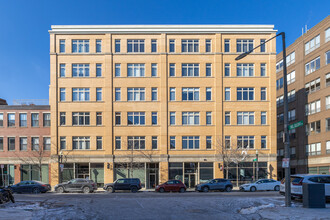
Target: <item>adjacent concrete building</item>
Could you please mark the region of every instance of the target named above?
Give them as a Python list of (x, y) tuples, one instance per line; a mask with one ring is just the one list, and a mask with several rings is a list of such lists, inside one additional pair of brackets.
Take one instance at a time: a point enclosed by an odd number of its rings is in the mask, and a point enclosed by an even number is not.
[[(290, 130), (291, 160), (291, 174), (302, 173), (329, 174), (330, 164), (330, 71), (330, 16), (306, 32), (287, 48), (287, 70), (289, 110), (289, 123), (292, 124), (296, 122), (303, 121), (303, 126), (295, 129)], [(277, 92), (278, 152), (278, 171), (279, 177), (283, 177), (284, 173), (281, 162), (284, 154), (283, 143), (282, 139), (283, 135), (283, 71), (282, 52), (277, 55), (277, 63), (276, 67), (277, 71)]]
[(24, 105), (0, 105), (0, 163), (3, 167), (3, 169), (0, 168), (0, 185), (9, 185), (26, 180), (40, 180), (47, 183), (50, 182), (50, 177), (49, 173), (50, 169), (50, 150), (51, 146), (50, 131), (50, 106)]
[[(59, 161), (52, 163), (52, 185), (74, 177), (89, 178), (97, 182), (99, 186), (123, 177), (137, 177), (141, 179), (143, 187), (150, 188), (169, 179), (181, 179), (189, 188), (208, 179), (224, 176), (224, 167), (228, 172), (228, 177), (236, 182), (251, 181), (255, 176), (277, 178), (276, 140), (276, 76), (275, 72), (276, 54), (276, 41), (270, 42), (242, 60), (236, 62), (235, 57), (274, 36), (276, 31), (272, 25), (137, 25), (67, 26), (55, 25), (50, 29), (50, 88), (52, 159)], [(244, 149), (239, 160), (229, 165), (227, 169), (221, 156), (221, 146), (226, 146), (226, 150)], [(259, 170), (253, 161), (258, 156)]]

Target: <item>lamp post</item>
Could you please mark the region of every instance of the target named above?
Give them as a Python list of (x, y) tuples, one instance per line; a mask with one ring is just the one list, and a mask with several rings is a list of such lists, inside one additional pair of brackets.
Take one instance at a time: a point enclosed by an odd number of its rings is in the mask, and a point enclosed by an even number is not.
[(256, 150), (256, 180), (260, 179), (259, 178), (258, 174), (259, 170), (258, 161), (259, 161), (259, 157), (258, 150)]
[(59, 183), (62, 183), (62, 169), (63, 163), (62, 165), (63, 159), (63, 154), (61, 150), (59, 156), (58, 154), (59, 168), (60, 168), (59, 171), (59, 175), (60, 179), (59, 177)]
[(249, 51), (245, 52), (241, 54), (237, 57), (234, 59), (237, 61), (245, 57), (251, 53), (257, 48), (265, 44), (271, 40), (279, 36), (282, 36), (283, 58), (283, 70), (284, 92), (284, 133), (285, 135), (283, 141), (284, 139), (284, 143), (285, 157), (288, 162), (289, 160), (288, 166), (285, 167), (285, 206), (290, 208), (291, 204), (291, 195), (290, 174), (290, 143), (288, 125), (288, 107), (287, 86), (287, 74), (286, 53), (285, 38), (285, 34), (286, 33), (282, 32), (269, 39), (263, 43), (254, 48)]

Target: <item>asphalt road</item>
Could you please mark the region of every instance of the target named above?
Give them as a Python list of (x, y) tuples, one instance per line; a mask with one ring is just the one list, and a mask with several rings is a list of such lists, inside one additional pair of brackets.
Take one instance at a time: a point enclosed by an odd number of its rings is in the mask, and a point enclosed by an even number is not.
[[(37, 194), (14, 194), (16, 200), (16, 204), (6, 204), (5, 209), (0, 209), (0, 213), (11, 214), (11, 216), (1, 215), (4, 219), (12, 219), (24, 217), (23, 219), (105, 219), (260, 219), (257, 213), (239, 213), (243, 209), (264, 205), (275, 204), (280, 206), (283, 201), (283, 197), (276, 192), (244, 192), (235, 191), (231, 192), (217, 192), (201, 193), (197, 192), (171, 193), (142, 192), (134, 193), (121, 192), (111, 193), (94, 193), (90, 194), (76, 193), (69, 193), (59, 194), (55, 193)], [(7, 208), (8, 212), (4, 212)]]

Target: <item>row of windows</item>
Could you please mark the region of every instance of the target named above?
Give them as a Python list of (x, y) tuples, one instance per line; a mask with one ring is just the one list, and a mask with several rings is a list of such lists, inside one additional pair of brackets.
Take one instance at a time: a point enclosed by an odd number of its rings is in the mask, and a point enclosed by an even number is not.
[[(237, 125), (254, 125), (255, 123), (255, 112), (237, 112)], [(262, 125), (266, 125), (267, 123), (267, 112), (261, 112), (260, 115), (260, 124)], [(225, 113), (225, 125), (231, 125), (231, 112), (227, 111)]]
[[(288, 95), (288, 101), (289, 103), (295, 101), (296, 97), (296, 95), (294, 94), (296, 94), (295, 90), (290, 90), (292, 91), (288, 92), (287, 97)], [(283, 106), (284, 102), (284, 97), (282, 94), (281, 96), (277, 97), (276, 101), (277, 105), (277, 107)]]
[[(292, 53), (286, 56), (286, 63), (287, 67), (294, 63), (295, 61), (295, 52), (292, 52)], [(282, 60), (276, 63), (276, 72), (278, 72), (282, 70), (283, 70), (283, 60)]]
[[(90, 101), (90, 89), (88, 88), (72, 88), (72, 101)], [(96, 101), (102, 101), (103, 99), (102, 92), (102, 88), (96, 88)], [(64, 88), (60, 88), (60, 101), (66, 101), (66, 89)]]
[[(200, 52), (200, 39), (181, 39), (181, 53), (196, 53)], [(145, 39), (127, 39), (127, 53), (145, 53)], [(72, 53), (90, 53), (90, 40), (84, 39), (80, 40), (72, 40)], [(254, 45), (254, 39), (236, 39), (236, 52), (247, 52), (253, 49)], [(168, 52), (172, 53), (176, 52), (176, 39), (169, 39), (169, 45)], [(212, 39), (205, 39), (205, 53), (212, 52)], [(95, 53), (102, 53), (102, 40), (99, 39), (95, 41)], [(157, 39), (151, 39), (151, 52), (153, 53), (158, 52), (158, 43)], [(122, 52), (121, 43), (121, 39), (115, 39), (115, 53), (119, 53)], [(224, 39), (224, 52), (231, 52), (230, 43), (230, 39)], [(66, 43), (64, 39), (60, 39), (60, 53), (66, 53)], [(266, 52), (265, 40), (266, 39), (261, 39), (259, 44), (264, 44), (260, 46), (260, 52)]]
[[(29, 143), (27, 137), (20, 137), (19, 140), (19, 148), (17, 148), (21, 151), (26, 151), (29, 149), (33, 150), (31, 151), (36, 151), (41, 152), (45, 150), (45, 151), (49, 151), (51, 148), (51, 141), (50, 137), (43, 137), (43, 143), (40, 147), (40, 138), (38, 137), (31, 137), (31, 139)], [(7, 150), (10, 151), (15, 151), (16, 149), (16, 138), (14, 137), (8, 137), (7, 140)], [(0, 151), (3, 151), (4, 149), (4, 138), (2, 137), (0, 137)]]
[[(289, 111), (288, 112), (288, 119), (289, 123), (290, 121), (294, 121), (296, 118), (296, 110), (294, 109)], [(277, 123), (282, 124), (284, 121), (284, 113), (281, 113), (277, 115)]]
[[(7, 122), (8, 123), (4, 122), (4, 113), (0, 113), (0, 127), (3, 127), (6, 123), (7, 125), (7, 127), (15, 127), (16, 125), (16, 114), (14, 113), (7, 113)], [(19, 127), (26, 127), (28, 126), (27, 113), (19, 113)], [(39, 118), (39, 113), (31, 113), (31, 127), (40, 127)], [(50, 127), (50, 113), (43, 113), (43, 127)]]
[[(74, 126), (85, 125), (89, 125), (91, 124), (90, 119), (90, 112), (72, 112), (72, 125)], [(102, 112), (96, 112), (96, 120), (95, 124), (98, 126), (100, 126), (104, 123), (103, 122)], [(60, 112), (60, 126), (64, 126), (67, 125), (66, 114), (66, 112)]]
[[(200, 63), (181, 63), (181, 77), (200, 77)], [(255, 76), (255, 64), (251, 63), (248, 64), (244, 63), (236, 63), (236, 77), (251, 77)], [(145, 77), (145, 63), (127, 63), (127, 77)], [(90, 64), (72, 64), (72, 77), (90, 77)], [(158, 77), (158, 63), (151, 63), (151, 77)], [(176, 77), (176, 64), (170, 62), (169, 67), (169, 77)], [(206, 63), (205, 68), (205, 77), (212, 77), (212, 63)], [(115, 63), (115, 77), (122, 77), (122, 67), (120, 63)], [(232, 76), (231, 69), (231, 64), (225, 62), (224, 75), (227, 77)], [(59, 77), (68, 77), (68, 74), (66, 72), (66, 64), (60, 64), (60, 70)], [(260, 67), (260, 76), (267, 76), (266, 70), (267, 72), (266, 64), (261, 62)], [(102, 64), (96, 64), (96, 77), (102, 77)]]
[[(309, 144), (305, 146), (306, 148), (306, 155), (308, 156), (321, 155), (321, 148), (322, 144), (319, 142), (320, 143), (315, 143)], [(327, 141), (326, 144), (326, 154), (330, 154), (330, 141)]]
[[(90, 145), (90, 136), (73, 136), (72, 139), (72, 150), (90, 150), (91, 146)], [(102, 150), (103, 148), (103, 137), (101, 136), (97, 136), (96, 139), (96, 150)], [(60, 138), (60, 150), (66, 150), (67, 148), (67, 144), (66, 137), (62, 136)]]

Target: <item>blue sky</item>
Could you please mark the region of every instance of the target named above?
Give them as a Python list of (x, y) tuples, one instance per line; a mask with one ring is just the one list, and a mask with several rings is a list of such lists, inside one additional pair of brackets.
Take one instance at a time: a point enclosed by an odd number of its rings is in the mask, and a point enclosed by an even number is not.
[[(49, 77), (49, 38), (48, 31), (51, 25), (114, 24), (274, 24), (277, 30), (286, 32), (288, 46), (293, 43), (295, 39), (301, 35), (302, 29), (306, 24), (310, 28), (329, 15), (330, 1), (326, 0), (309, 1), (305, 0), (230, 0), (226, 1), (220, 0), (142, 0), (95, 0), (91, 1), (83, 0), (76, 1), (72, 0), (0, 0), (0, 98), (5, 98), (10, 105), (14, 99), (48, 99)], [(277, 42), (277, 52), (281, 50), (280, 37)]]

